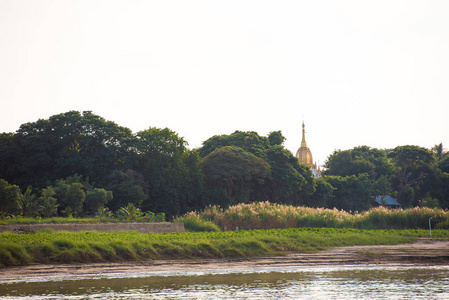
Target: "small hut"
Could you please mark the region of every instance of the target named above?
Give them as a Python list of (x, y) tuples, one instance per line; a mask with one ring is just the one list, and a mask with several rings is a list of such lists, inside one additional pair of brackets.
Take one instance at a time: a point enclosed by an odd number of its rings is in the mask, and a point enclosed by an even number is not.
[(376, 196), (375, 198), (374, 205), (377, 206), (382, 206), (390, 208), (400, 208), (401, 206), (401, 204), (394, 198), (390, 196)]

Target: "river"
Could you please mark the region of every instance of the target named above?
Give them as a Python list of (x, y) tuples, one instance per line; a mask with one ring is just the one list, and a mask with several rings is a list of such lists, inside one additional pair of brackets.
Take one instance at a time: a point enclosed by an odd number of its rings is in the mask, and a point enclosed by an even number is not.
[(219, 270), (192, 270), (187, 272), (167, 271), (98, 275), (34, 278), (25, 278), (0, 282), (0, 299), (449, 299), (449, 266), (358, 266), (268, 267), (247, 269)]

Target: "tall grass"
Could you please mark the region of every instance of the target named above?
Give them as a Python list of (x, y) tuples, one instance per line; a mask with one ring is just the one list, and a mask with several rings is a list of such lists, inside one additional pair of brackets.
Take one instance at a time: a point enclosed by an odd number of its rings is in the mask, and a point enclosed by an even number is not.
[(189, 213), (176, 219), (175, 218), (175, 222), (183, 223), (186, 231), (202, 232), (219, 231), (220, 231), (220, 229), (216, 224), (211, 221), (206, 220), (202, 217), (196, 212), (191, 212)]
[(217, 206), (211, 206), (199, 213), (193, 212), (187, 214), (182, 218), (198, 218), (205, 221), (210, 221), (219, 226), (221, 230), (257, 229), (312, 227), (343, 228), (378, 229), (425, 229), (429, 228), (429, 218), (431, 218), (431, 226), (434, 227), (441, 223), (440, 228), (447, 228), (442, 224), (448, 224), (449, 220), (449, 211), (435, 208), (419, 207), (404, 210), (396, 209), (388, 209), (384, 207), (373, 208), (367, 211), (361, 212), (347, 212), (342, 210), (304, 207), (297, 207), (289, 205), (281, 205), (268, 202), (260, 202), (248, 204), (240, 204), (232, 206), (227, 209), (222, 209)]
[[(249, 231), (244, 230), (219, 232), (152, 233), (146, 234), (132, 231), (104, 232), (88, 231), (84, 232), (50, 231), (41, 231), (21, 234), (10, 232), (0, 233), (0, 266), (26, 265), (32, 263), (82, 263), (112, 261), (162, 259), (187, 258), (187, 259), (204, 258), (245, 257), (281, 255), (289, 251), (304, 252), (312, 252), (338, 246), (361, 245), (396, 244), (414, 242), (418, 237), (428, 237), (428, 230), (371, 230), (324, 228), (294, 228), (288, 229), (255, 230)], [(432, 234), (434, 238), (449, 238), (449, 230), (433, 230)]]

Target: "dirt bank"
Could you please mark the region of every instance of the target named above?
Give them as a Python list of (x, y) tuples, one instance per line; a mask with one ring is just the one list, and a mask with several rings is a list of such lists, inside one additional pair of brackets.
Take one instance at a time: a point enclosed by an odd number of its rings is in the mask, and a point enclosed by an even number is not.
[(291, 253), (285, 256), (240, 259), (162, 260), (114, 263), (104, 263), (73, 265), (62, 264), (58, 265), (38, 265), (6, 268), (0, 269), (0, 281), (21, 279), (25, 277), (52, 277), (83, 276), (103, 274), (120, 274), (146, 272), (171, 271), (212, 270), (224, 269), (228, 270), (235, 269), (250, 269), (268, 267), (278, 267), (330, 265), (358, 265), (362, 264), (369, 265), (383, 264), (388, 265), (449, 265), (449, 240), (422, 239), (412, 244), (390, 245), (360, 246), (340, 247), (314, 253)]
[(45, 229), (50, 229), (56, 231), (70, 231), (74, 232), (87, 231), (99, 231), (103, 232), (118, 231), (135, 231), (143, 233), (155, 233), (178, 232), (185, 232), (184, 223), (154, 222), (123, 222), (121, 223), (59, 223), (61, 224), (54, 223), (22, 224), (17, 223), (6, 225), (0, 225), (0, 232), (7, 231), (37, 231)]

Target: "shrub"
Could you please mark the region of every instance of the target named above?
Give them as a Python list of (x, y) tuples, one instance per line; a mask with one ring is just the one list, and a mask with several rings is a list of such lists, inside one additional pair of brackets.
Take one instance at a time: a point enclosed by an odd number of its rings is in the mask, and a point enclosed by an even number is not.
[(184, 226), (186, 231), (195, 232), (209, 232), (220, 231), (220, 229), (216, 224), (211, 221), (208, 221), (201, 217), (196, 213), (192, 212), (187, 214), (182, 217), (176, 219), (175, 222), (185, 223), (184, 224)]

